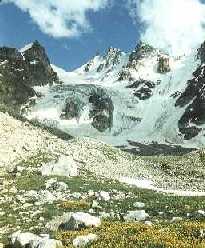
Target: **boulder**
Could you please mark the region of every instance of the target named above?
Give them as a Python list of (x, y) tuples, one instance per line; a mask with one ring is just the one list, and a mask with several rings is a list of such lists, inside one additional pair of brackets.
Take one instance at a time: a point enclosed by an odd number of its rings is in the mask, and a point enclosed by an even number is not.
[(66, 183), (62, 182), (58, 182), (57, 179), (53, 179), (53, 178), (49, 180), (46, 182), (46, 188), (47, 190), (56, 191), (61, 191), (59, 192), (66, 191), (68, 189), (68, 185)]
[(89, 234), (85, 236), (80, 236), (76, 237), (73, 241), (73, 246), (77, 248), (80, 247), (87, 247), (87, 245), (89, 245), (98, 239), (97, 235), (93, 234)]
[(62, 242), (57, 240), (51, 239), (40, 239), (36, 241), (32, 241), (30, 242), (31, 248), (63, 248), (63, 246)]
[(125, 220), (130, 222), (133, 221), (144, 221), (150, 216), (144, 211), (146, 210), (137, 210), (135, 211), (130, 211), (126, 214), (124, 218)]
[(52, 239), (49, 238), (49, 235), (44, 236), (46, 237), (41, 237), (33, 234), (31, 233), (23, 233), (20, 231), (17, 232), (12, 234), (10, 238), (11, 247), (16, 248), (62, 248), (63, 246), (61, 241), (59, 241)]
[(99, 194), (101, 199), (105, 201), (109, 201), (111, 199), (110, 194), (109, 192), (101, 191)]
[(79, 175), (77, 163), (73, 160), (73, 158), (66, 156), (61, 156), (58, 160), (57, 162), (51, 162), (42, 166), (41, 171), (42, 175), (45, 176), (63, 176), (70, 177), (77, 176)]
[(56, 217), (46, 225), (47, 228), (52, 231), (63, 230), (63, 231), (70, 230), (79, 230), (90, 227), (97, 227), (101, 225), (101, 221), (100, 218), (93, 216), (87, 213), (82, 212), (78, 212), (74, 213), (70, 212), (58, 217)]
[(23, 233), (20, 231), (13, 233), (10, 238), (11, 243), (12, 247), (17, 248), (27, 248), (30, 244), (32, 242), (39, 240), (39, 237), (38, 236), (28, 232), (27, 233)]

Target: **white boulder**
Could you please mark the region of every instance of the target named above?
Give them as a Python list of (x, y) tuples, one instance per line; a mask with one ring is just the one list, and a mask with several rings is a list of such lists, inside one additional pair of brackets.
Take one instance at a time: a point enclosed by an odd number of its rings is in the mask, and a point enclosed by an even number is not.
[(109, 192), (101, 191), (100, 194), (100, 198), (105, 201), (109, 201), (111, 197), (110, 196)]
[(79, 230), (83, 228), (92, 227), (97, 227), (101, 225), (101, 219), (97, 217), (91, 215), (87, 213), (81, 212), (78, 212), (74, 213), (67, 213), (62, 216), (58, 217), (56, 217), (50, 222), (45, 226), (52, 231), (55, 231), (59, 229), (64, 230)]
[(21, 231), (19, 231), (17, 232), (12, 234), (10, 240), (11, 238), (11, 243), (12, 247), (17, 248), (24, 248), (28, 247), (33, 248), (62, 248), (63, 246), (61, 241), (55, 240), (49, 238), (49, 235), (45, 235), (41, 237), (31, 233), (21, 233)]
[(51, 162), (42, 166), (41, 171), (42, 175), (45, 176), (60, 176), (71, 177), (78, 176), (78, 168), (77, 164), (71, 157), (65, 156), (61, 156), (57, 162)]
[(144, 221), (150, 216), (144, 211), (146, 210), (138, 210), (136, 211), (129, 211), (125, 217), (123, 218), (127, 221)]
[(51, 239), (41, 239), (37, 241), (35, 241), (32, 243), (31, 244), (31, 248), (63, 248), (62, 242), (57, 240)]
[(78, 248), (82, 247), (85, 247), (90, 244), (97, 240), (98, 239), (97, 235), (93, 234), (89, 234), (85, 236), (79, 236), (73, 240), (73, 246), (77, 248), (80, 247)]
[(27, 233), (21, 233), (21, 231), (19, 231), (14, 233), (13, 233), (10, 238), (11, 241), (11, 245), (16, 248), (24, 248), (29, 245), (32, 241), (36, 241), (40, 238), (38, 236), (31, 233), (25, 232)]

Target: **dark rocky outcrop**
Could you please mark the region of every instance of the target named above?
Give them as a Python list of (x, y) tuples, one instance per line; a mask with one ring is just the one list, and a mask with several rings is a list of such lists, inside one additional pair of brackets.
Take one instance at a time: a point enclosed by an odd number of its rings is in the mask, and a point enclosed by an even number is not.
[(110, 96), (108, 95), (107, 91), (102, 88), (97, 87), (93, 85), (80, 85), (76, 86), (62, 86), (65, 92), (69, 95), (65, 101), (65, 105), (62, 111), (61, 118), (68, 120), (74, 119), (79, 120), (84, 111), (89, 111), (86, 115), (88, 115), (91, 121), (91, 125), (96, 129), (101, 132), (105, 131), (112, 128), (113, 124), (113, 118), (114, 106)]
[(120, 81), (127, 80), (132, 81), (132, 80), (131, 74), (128, 68), (123, 68), (121, 72), (120, 70), (118, 81)]
[(160, 56), (159, 58), (157, 70), (158, 73), (166, 73), (171, 71), (169, 57), (167, 56)]
[(70, 97), (66, 99), (66, 101), (65, 106), (61, 115), (61, 118), (64, 119), (70, 120), (74, 118), (77, 118), (75, 119), (79, 120), (81, 113), (82, 110), (85, 105), (84, 104), (80, 98), (76, 97)]
[(204, 41), (201, 45), (201, 46), (198, 50), (197, 56), (199, 60), (200, 59), (201, 60), (201, 64), (205, 63), (205, 43)]
[(189, 153), (196, 150), (197, 149), (191, 148), (185, 148), (178, 145), (170, 144), (160, 144), (156, 142), (153, 142), (149, 144), (144, 144), (137, 142), (129, 140), (128, 142), (133, 148), (122, 147), (118, 147), (125, 151), (132, 153), (139, 156), (161, 156), (159, 155), (168, 156), (181, 156)]
[(113, 125), (113, 115), (114, 107), (113, 103), (111, 99), (105, 92), (103, 89), (97, 89), (99, 90), (93, 92), (90, 96), (89, 99), (89, 103), (93, 104), (92, 105), (92, 109), (90, 112), (89, 116), (93, 119), (92, 126), (98, 130), (98, 131), (103, 132), (107, 130), (107, 129), (111, 129)]
[(155, 49), (151, 46), (145, 43), (140, 41), (137, 45), (134, 51), (132, 52), (131, 53), (129, 57), (129, 61), (127, 67), (129, 68), (135, 66), (139, 60), (144, 58), (150, 55), (154, 50)]
[(138, 80), (131, 84), (126, 87), (127, 88), (136, 89), (133, 93), (135, 96), (139, 98), (139, 100), (146, 100), (150, 98), (151, 97), (153, 93), (153, 89), (156, 87), (156, 83), (153, 82), (148, 80), (141, 79), (139, 80)]
[(36, 41), (26, 50), (21, 52), (14, 48), (4, 47), (0, 48), (0, 102), (11, 105), (19, 105), (24, 103), (31, 97), (35, 96), (35, 93), (32, 87), (41, 85), (52, 84), (58, 81), (57, 73), (54, 72), (50, 64), (50, 62), (47, 56), (44, 48)]
[(196, 70), (193, 74), (193, 78), (187, 82), (187, 86), (185, 90), (176, 101), (175, 107), (181, 107), (181, 108), (185, 107), (185, 109), (184, 113), (178, 122), (179, 130), (182, 134), (184, 134), (185, 139), (189, 140), (198, 135), (202, 130), (201, 125), (205, 124), (205, 65), (203, 65), (205, 57), (204, 58), (205, 52), (205, 45), (204, 42), (199, 50), (198, 48), (198, 53), (199, 57), (201, 60), (201, 64)]
[(107, 68), (112, 67), (120, 63), (120, 58), (122, 54), (121, 50), (119, 49), (110, 47), (106, 53), (103, 57), (104, 62), (98, 66), (100, 67), (97, 68), (97, 72), (101, 72), (104, 69), (109, 69)]

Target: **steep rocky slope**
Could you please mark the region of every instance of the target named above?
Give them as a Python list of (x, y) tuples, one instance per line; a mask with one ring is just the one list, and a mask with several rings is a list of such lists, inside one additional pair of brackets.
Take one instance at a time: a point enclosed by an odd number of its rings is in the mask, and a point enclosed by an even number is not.
[(56, 73), (55, 73), (50, 65), (50, 62), (47, 56), (44, 48), (36, 41), (35, 42), (24, 48), (20, 50), (14, 49), (16, 48), (2, 47), (0, 49), (0, 101), (7, 104), (15, 106), (17, 104), (22, 104), (27, 102), (30, 97), (34, 97), (36, 94), (32, 87), (34, 86), (41, 85), (51, 84), (58, 82), (58, 78)]

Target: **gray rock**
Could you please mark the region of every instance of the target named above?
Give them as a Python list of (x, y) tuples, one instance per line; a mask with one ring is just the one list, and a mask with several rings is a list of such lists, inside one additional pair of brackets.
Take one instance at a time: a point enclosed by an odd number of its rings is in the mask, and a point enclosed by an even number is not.
[(31, 244), (29, 243), (39, 240), (39, 237), (38, 236), (28, 232), (26, 233), (21, 233), (21, 231), (19, 231), (14, 233), (13, 233), (10, 238), (11, 243), (12, 247), (17, 248), (24, 248), (29, 247), (27, 246)]
[(100, 218), (93, 216), (87, 213), (81, 212), (77, 212), (75, 213), (67, 213), (62, 216), (58, 217), (57, 217), (47, 224), (46, 227), (52, 231), (61, 230), (80, 230), (84, 228), (93, 227), (97, 227), (101, 225), (101, 221)]
[(35, 235), (31, 233), (21, 233), (21, 231), (19, 231), (17, 232), (12, 234), (10, 238), (11, 240), (11, 246), (14, 248), (54, 248), (59, 248), (63, 247), (62, 242), (60, 241), (54, 240), (49, 238), (49, 235), (45, 235), (42, 237)]
[(127, 221), (144, 221), (150, 216), (144, 211), (146, 210), (138, 210), (136, 211), (129, 211), (125, 217), (123, 218)]
[(69, 177), (78, 176), (79, 174), (78, 170), (78, 166), (76, 162), (70, 157), (66, 156), (61, 156), (57, 162), (53, 162), (43, 165), (41, 169), (41, 172), (43, 176), (64, 176)]
[(85, 236), (79, 236), (73, 240), (73, 246), (77, 248), (78, 247), (85, 247), (90, 244), (97, 240), (98, 239), (97, 235), (93, 234), (89, 234)]
[(31, 243), (31, 248), (63, 248), (62, 242), (57, 240), (51, 239), (42, 239), (32, 242)]

